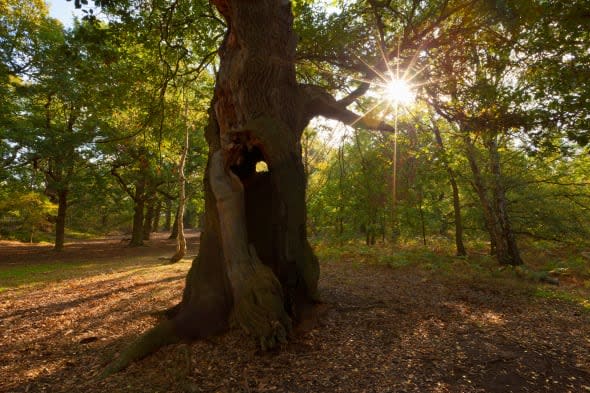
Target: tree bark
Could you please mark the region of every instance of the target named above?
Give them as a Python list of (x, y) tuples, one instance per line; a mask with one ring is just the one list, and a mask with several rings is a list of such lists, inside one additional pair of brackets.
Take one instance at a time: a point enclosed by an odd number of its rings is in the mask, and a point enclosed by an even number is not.
[(163, 229), (165, 231), (170, 231), (171, 227), (172, 215), (172, 201), (169, 199), (166, 200), (165, 220), (164, 226)]
[(162, 203), (161, 199), (158, 199), (156, 203), (152, 222), (152, 227), (151, 232), (158, 232), (160, 226), (160, 222), (162, 207)]
[(147, 202), (145, 210), (143, 225), (143, 240), (150, 240), (152, 229), (152, 225), (154, 210), (154, 202), (151, 198)]
[(144, 177), (141, 177), (136, 183), (135, 191), (133, 199), (134, 203), (134, 211), (132, 227), (132, 232), (131, 239), (129, 245), (132, 246), (142, 246), (144, 238), (143, 229), (144, 216), (145, 198), (145, 184), (146, 182)]
[(68, 195), (68, 190), (62, 190), (64, 189), (58, 191), (57, 195), (58, 201), (58, 209), (55, 224), (55, 239), (54, 250), (59, 251), (63, 250), (65, 239), (65, 227), (66, 215), (68, 203), (67, 199)]
[(488, 139), (486, 142), (490, 159), (490, 170), (492, 177), (492, 183), (494, 207), (501, 232), (501, 239), (503, 243), (501, 248), (502, 252), (501, 255), (497, 250), (497, 258), (501, 264), (520, 265), (523, 263), (512, 227), (507, 208), (507, 202), (504, 185), (502, 180), (500, 159), (497, 142), (497, 137), (495, 136)]
[(500, 165), (496, 142), (488, 139), (485, 144), (488, 150), (490, 161), (490, 169), (493, 179), (491, 187), (485, 182), (477, 161), (477, 156), (475, 147), (470, 137), (466, 135), (464, 139), (466, 146), (467, 157), (473, 174), (473, 186), (480, 200), (486, 224), (486, 228), (490, 235), (490, 245), (492, 253), (501, 265), (518, 265), (523, 264), (510, 223), (506, 209), (506, 202), (505, 195), (501, 181)]
[(344, 226), (344, 191), (343, 187), (344, 179), (344, 141), (342, 141), (339, 147), (338, 153), (339, 175), (339, 180), (338, 211), (337, 233), (339, 241), (340, 246), (344, 245), (343, 244)]
[(463, 228), (461, 210), (459, 189), (456, 180), (455, 174), (448, 161), (446, 152), (440, 131), (437, 125), (434, 123), (432, 128), (436, 142), (443, 158), (443, 164), (447, 172), (452, 189), (453, 197), (453, 206), (454, 216), (455, 232), (456, 254), (458, 256), (463, 256), (467, 255), (463, 240)]
[(424, 247), (425, 246), (427, 245), (426, 236), (426, 230), (424, 214), (423, 209), (423, 196), (421, 191), (417, 194), (418, 209), (421, 225), (421, 230), (423, 242)]
[[(219, 52), (220, 62), (209, 125), (206, 130), (209, 153), (204, 181), (205, 197), (205, 222), (198, 255), (189, 271), (181, 303), (168, 314), (173, 318), (155, 327), (134, 343), (107, 370), (107, 374), (125, 367), (131, 361), (152, 352), (160, 346), (183, 337), (204, 337), (226, 330), (231, 313), (236, 324), (256, 339), (262, 348), (272, 348), (287, 338), (293, 321), (297, 322), (309, 309), (316, 297), (319, 266), (307, 239), (305, 200), (305, 180), (300, 141), (303, 130), (315, 113), (317, 97), (310, 97), (306, 88), (297, 84), (294, 65), (296, 40), (290, 2), (279, 0), (261, 0), (254, 2), (235, 0), (212, 0), (227, 22), (227, 33)], [(268, 172), (257, 173), (254, 168), (259, 161), (267, 162)]]
[(187, 249), (186, 240), (184, 234), (184, 213), (186, 201), (186, 196), (185, 189), (186, 181), (184, 172), (186, 159), (189, 147), (189, 131), (190, 129), (188, 125), (188, 105), (186, 102), (185, 107), (185, 118), (186, 126), (183, 150), (182, 151), (178, 166), (179, 196), (179, 202), (177, 222), (178, 227), (177, 230), (177, 241), (175, 254), (170, 259), (169, 263), (174, 263), (179, 261), (185, 256)]
[(169, 238), (170, 239), (177, 239), (178, 235), (178, 228), (179, 214), (180, 206), (178, 206), (175, 214), (173, 223), (171, 228), (171, 232)]

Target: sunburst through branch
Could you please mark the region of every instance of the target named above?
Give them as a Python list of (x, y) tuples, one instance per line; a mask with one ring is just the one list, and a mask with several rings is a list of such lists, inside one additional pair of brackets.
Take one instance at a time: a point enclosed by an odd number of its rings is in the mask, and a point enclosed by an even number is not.
[(413, 102), (415, 98), (415, 94), (412, 89), (409, 83), (402, 79), (393, 79), (388, 81), (384, 88), (383, 92), (386, 99), (390, 101), (390, 103), (394, 103), (403, 105), (407, 105)]

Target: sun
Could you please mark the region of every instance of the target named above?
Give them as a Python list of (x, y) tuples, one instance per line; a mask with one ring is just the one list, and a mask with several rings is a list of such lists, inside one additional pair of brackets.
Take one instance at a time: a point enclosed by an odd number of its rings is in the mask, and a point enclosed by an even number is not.
[(391, 79), (385, 84), (384, 88), (384, 92), (385, 98), (393, 104), (398, 104), (405, 105), (409, 104), (413, 102), (415, 98), (415, 94), (412, 89), (409, 83), (402, 79)]

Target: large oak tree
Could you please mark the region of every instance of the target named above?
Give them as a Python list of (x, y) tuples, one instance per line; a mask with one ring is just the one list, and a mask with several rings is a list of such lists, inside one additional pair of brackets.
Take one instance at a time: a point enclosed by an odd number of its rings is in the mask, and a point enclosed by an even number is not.
[[(300, 141), (304, 129), (313, 117), (321, 115), (350, 123), (358, 120), (358, 116), (346, 108), (358, 92), (338, 101), (321, 87), (297, 83), (295, 69), (295, 51), (297, 39), (293, 29), (293, 16), (290, 1), (266, 0), (254, 2), (221, 0), (212, 2), (225, 20), (227, 30), (219, 52), (220, 63), (206, 133), (209, 148), (208, 163), (204, 180), (205, 194), (205, 220), (199, 253), (188, 274), (182, 302), (170, 312), (171, 319), (164, 321), (135, 342), (108, 368), (107, 373), (119, 370), (131, 361), (179, 339), (204, 337), (226, 330), (231, 318), (246, 331), (257, 338), (262, 348), (270, 348), (285, 341), (293, 323), (306, 313), (316, 298), (319, 265), (308, 242), (306, 233), (305, 180)], [(268, 166), (268, 172), (256, 172), (256, 164), (263, 160)], [(386, 127), (382, 125), (364, 122), (367, 127)]]

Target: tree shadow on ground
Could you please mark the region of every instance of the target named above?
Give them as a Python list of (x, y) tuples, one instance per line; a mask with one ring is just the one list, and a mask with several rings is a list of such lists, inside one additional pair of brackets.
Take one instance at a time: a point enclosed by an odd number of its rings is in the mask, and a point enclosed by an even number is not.
[[(43, 314), (46, 316), (50, 316), (53, 314), (59, 314), (68, 309), (82, 305), (86, 303), (110, 297), (122, 292), (131, 291), (147, 286), (170, 283), (184, 278), (185, 274), (179, 275), (141, 283), (132, 283), (125, 287), (120, 287), (106, 291), (102, 291), (89, 296), (82, 297), (63, 302), (51, 303), (41, 306), (34, 306), (16, 311), (12, 313), (0, 314), (4, 318), (25, 318), (33, 314)], [(102, 280), (101, 285), (109, 286), (109, 283), (120, 282), (121, 278), (103, 281)]]
[[(154, 318), (145, 315), (145, 311), (154, 308), (147, 285), (128, 289), (134, 303), (121, 308), (111, 320), (103, 313), (93, 323), (116, 332), (111, 338), (82, 345), (78, 342), (61, 342), (60, 358), (53, 358), (54, 365), (38, 375), (10, 385), (14, 391), (113, 392), (382, 392), (582, 392), (590, 383), (590, 349), (586, 340), (590, 332), (590, 317), (577, 306), (566, 303), (532, 298), (523, 290), (472, 283), (448, 282), (431, 274), (410, 269), (395, 270), (378, 266), (324, 263), (320, 288), (324, 302), (303, 329), (299, 329), (286, 346), (270, 353), (259, 352), (252, 340), (237, 330), (206, 340), (170, 346), (103, 381), (95, 381), (90, 378), (100, 371), (109, 355), (123, 347), (155, 323)], [(158, 304), (171, 300), (173, 295), (162, 296)], [(35, 362), (38, 366), (44, 364), (42, 355)], [(87, 317), (80, 317), (79, 324), (88, 323)]]

